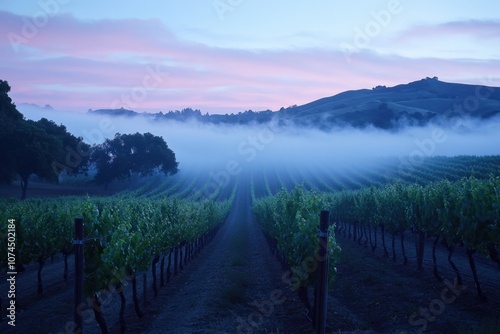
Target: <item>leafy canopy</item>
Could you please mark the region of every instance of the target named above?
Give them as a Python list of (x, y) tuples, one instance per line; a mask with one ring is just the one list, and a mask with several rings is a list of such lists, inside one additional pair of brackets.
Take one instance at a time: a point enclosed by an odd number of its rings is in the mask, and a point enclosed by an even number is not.
[(114, 180), (122, 180), (131, 177), (132, 174), (137, 174), (141, 176), (151, 175), (155, 172), (159, 171), (167, 175), (174, 175), (178, 170), (178, 164), (174, 153), (168, 146), (162, 137), (152, 135), (151, 133), (139, 134), (141, 133), (129, 134), (123, 134), (117, 133), (113, 139), (108, 139), (103, 143), (95, 147), (91, 156), (91, 160), (95, 165), (97, 172), (94, 178), (94, 182), (98, 184), (107, 185)]
[(76, 137), (67, 131), (63, 125), (58, 125), (44, 118), (36, 122), (31, 120), (25, 120), (23, 115), (19, 112), (9, 96), (10, 87), (7, 81), (0, 80), (0, 162), (0, 183), (11, 183), (17, 175), (21, 181), (22, 193), (21, 198), (25, 198), (28, 181), (32, 174), (50, 182), (57, 182), (62, 171), (68, 174), (78, 174), (87, 170), (90, 146), (84, 143), (80, 137)]

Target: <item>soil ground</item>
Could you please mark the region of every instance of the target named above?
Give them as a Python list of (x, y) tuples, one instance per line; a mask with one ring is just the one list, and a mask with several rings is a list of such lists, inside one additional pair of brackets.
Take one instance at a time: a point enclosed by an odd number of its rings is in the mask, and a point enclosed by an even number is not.
[[(412, 242), (407, 242), (406, 250), (409, 256), (408, 265), (404, 266), (399, 252), (396, 263), (391, 257), (385, 259), (380, 249), (374, 254), (371, 250), (338, 235), (337, 239), (343, 250), (332, 295), (337, 300), (359, 320), (356, 329), (377, 333), (467, 333), (472, 328), (495, 323), (500, 334), (500, 285), (499, 287), (500, 270), (488, 263), (478, 263), (478, 273), (487, 296), (486, 301), (478, 298), (474, 282), (469, 271), (465, 270), (468, 262), (465, 256), (459, 252), (453, 260), (461, 270), (463, 278), (463, 286), (457, 286), (454, 274), (448, 264), (444, 251), (437, 252), (440, 273), (446, 281), (440, 282), (432, 275), (432, 261), (426, 261), (422, 272), (418, 271), (412, 253)], [(346, 323), (345, 327), (339, 324), (346, 331), (352, 324)], [(334, 315), (330, 320), (335, 324)], [(430, 245), (426, 245), (429, 252)]]
[[(236, 199), (230, 214), (212, 242), (168, 284), (159, 290), (159, 297), (154, 297), (151, 288), (151, 273), (146, 274), (147, 302), (143, 303), (143, 275), (138, 275), (138, 291), (144, 316), (140, 320), (133, 310), (130, 284), (125, 284), (127, 333), (314, 333), (311, 324), (307, 321), (304, 308), (297, 296), (283, 281), (282, 276), (286, 274), (270, 251), (251, 211), (250, 187), (247, 182), (240, 182)], [(397, 261), (382, 257), (380, 239), (376, 253), (338, 234), (337, 239), (343, 250), (341, 260), (337, 266), (338, 274), (328, 300), (328, 333), (456, 333), (469, 327), (488, 323), (500, 317), (500, 270), (490, 261), (478, 262), (479, 277), (483, 282), (488, 299), (484, 301), (478, 299), (472, 279), (464, 275), (464, 289), (457, 289), (437, 281), (432, 275), (431, 264), (426, 261), (423, 272), (417, 272), (412, 250), (412, 239), (407, 235), (408, 266), (404, 266), (398, 253)], [(17, 301), (19, 305), (15, 330), (6, 324), (5, 313), (2, 309), (1, 333), (67, 333), (72, 321), (73, 273), (64, 283), (62, 258), (58, 257), (46, 265), (43, 272), (45, 290), (43, 296), (36, 295), (36, 265), (30, 265), (17, 279)], [(102, 294), (104, 315), (111, 333), (119, 333), (118, 316), (119, 296), (112, 290)], [(453, 285), (454, 275), (448, 268), (445, 249), (440, 249), (438, 256), (441, 274)], [(100, 333), (90, 308), (84, 309), (85, 333)], [(469, 273), (467, 258), (460, 252), (453, 258), (463, 273)], [(5, 299), (7, 287), (4, 275), (0, 282), (0, 296)], [(70, 257), (70, 268), (74, 260)]]

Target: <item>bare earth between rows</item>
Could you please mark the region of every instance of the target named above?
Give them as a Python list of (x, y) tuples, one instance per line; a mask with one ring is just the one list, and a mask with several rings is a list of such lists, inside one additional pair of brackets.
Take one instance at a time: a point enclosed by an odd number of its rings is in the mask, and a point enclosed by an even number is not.
[[(151, 272), (147, 274), (147, 303), (143, 304), (142, 276), (138, 276), (138, 292), (144, 317), (140, 320), (134, 312), (130, 284), (125, 286), (127, 333), (313, 333), (312, 326), (306, 319), (303, 305), (281, 278), (285, 273), (270, 252), (260, 229), (255, 222), (251, 211), (250, 186), (245, 182), (240, 182), (236, 199), (230, 214), (212, 242), (168, 284), (159, 290), (159, 297), (153, 297)], [(438, 299), (446, 286), (433, 278), (430, 264), (426, 261), (424, 273), (417, 273), (415, 262), (410, 257), (408, 266), (402, 266), (399, 248), (397, 262), (381, 257), (381, 244), (375, 253), (341, 236), (336, 236), (343, 250), (336, 281), (328, 301), (328, 332), (343, 333), (417, 333), (421, 326), (412, 325), (409, 320), (413, 313), (426, 308)], [(52, 264), (49, 260), (43, 272), (44, 296), (36, 296), (36, 265), (30, 265), (25, 273), (18, 276), (18, 313), (15, 331), (6, 324), (5, 315), (0, 327), (0, 332), (33, 333), (66, 333), (71, 324), (73, 313), (73, 273), (65, 283), (62, 279), (63, 266), (59, 257)], [(472, 278), (465, 276), (464, 281), (468, 288), (452, 303), (448, 304), (435, 320), (427, 322), (425, 333), (455, 333), (461, 327), (479, 323), (491, 317), (498, 317), (500, 312), (500, 292), (497, 285), (491, 284), (484, 287), (490, 298), (480, 302), (475, 294)], [(104, 295), (103, 313), (111, 333), (119, 333), (118, 315), (120, 302), (117, 294), (112, 291)], [(478, 263), (480, 278), (491, 283), (498, 282), (500, 271), (487, 264)], [(101, 333), (89, 306), (84, 311), (84, 333)], [(443, 276), (453, 282), (453, 276), (447, 267), (445, 250), (440, 249), (438, 254)], [(455, 261), (464, 273), (468, 274), (466, 258), (458, 254)], [(407, 244), (407, 254), (411, 257), (413, 245), (410, 237)], [(6, 296), (6, 285), (3, 279), (0, 285), (1, 296)], [(424, 257), (430, 259), (428, 252)]]

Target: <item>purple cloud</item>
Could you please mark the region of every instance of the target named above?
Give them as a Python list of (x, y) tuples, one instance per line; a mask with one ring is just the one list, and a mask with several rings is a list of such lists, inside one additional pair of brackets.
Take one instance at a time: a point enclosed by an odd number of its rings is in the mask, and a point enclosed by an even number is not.
[[(388, 56), (366, 51), (353, 55), (352, 62), (347, 63), (341, 50), (317, 49), (258, 51), (211, 47), (180, 40), (158, 20), (116, 20), (82, 21), (70, 15), (58, 15), (50, 18), (46, 25), (39, 28), (37, 34), (18, 46), (19, 52), (15, 52), (8, 37), (9, 32), (22, 36), (23, 24), (31, 18), (0, 11), (0, 21), (5, 35), (0, 40), (1, 72), (4, 80), (8, 80), (12, 87), (12, 98), (19, 103), (52, 104), (55, 108), (78, 110), (117, 107), (154, 111), (191, 107), (211, 112), (274, 109), (307, 102), (347, 90), (373, 87), (377, 85), (395, 85), (434, 75), (449, 81), (480, 81), (482, 76), (500, 77), (499, 60), (476, 62), (465, 60), (448, 60), (428, 58), (412, 59), (396, 56)], [(450, 31), (458, 31), (462, 28), (449, 26)]]

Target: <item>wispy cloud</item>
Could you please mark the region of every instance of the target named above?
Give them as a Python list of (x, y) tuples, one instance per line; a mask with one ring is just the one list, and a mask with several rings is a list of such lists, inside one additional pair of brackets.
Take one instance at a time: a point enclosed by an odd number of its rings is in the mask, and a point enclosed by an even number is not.
[(500, 20), (495, 21), (467, 20), (465, 21), (459, 21), (447, 22), (439, 24), (429, 25), (421, 25), (415, 26), (401, 33), (396, 40), (402, 41), (410, 39), (435, 38), (439, 38), (455, 36), (459, 35), (481, 40), (500, 40)]
[(500, 20), (495, 21), (487, 20), (468, 20), (466, 21), (455, 21), (436, 24), (416, 25), (398, 34), (393, 38), (389, 40), (389, 44), (400, 54), (407, 55), (420, 55), (424, 53), (428, 55), (443, 58), (448, 58), (491, 59), (500, 59)]
[[(55, 16), (15, 54), (6, 33), (22, 33), (23, 17), (0, 10), (0, 20), (4, 36), (0, 40), (0, 70), (3, 79), (8, 80), (13, 88), (12, 96), (17, 103), (28, 102), (42, 105), (51, 104), (57, 108), (83, 110), (116, 106), (116, 101), (123, 102), (122, 96), (129, 94), (136, 87), (141, 87), (149, 68), (158, 71), (163, 76), (148, 93), (146, 97), (135, 103), (137, 110), (163, 111), (188, 107), (199, 108), (203, 111), (218, 112), (271, 109), (275, 110), (293, 104), (300, 104), (351, 89), (368, 88), (378, 85), (393, 85), (435, 75), (445, 80), (458, 81), (474, 78), (479, 82), (482, 76), (500, 77), (500, 60), (474, 62), (464, 59), (447, 60), (430, 58), (409, 59), (404, 57), (383, 55), (366, 51), (354, 55), (351, 63), (347, 63), (342, 52), (330, 49), (312, 48), (289, 50), (246, 50), (215, 47), (179, 40), (164, 24), (156, 20), (106, 20), (84, 21), (67, 14)], [(467, 28), (459, 25), (446, 28), (455, 32)], [(490, 31), (494, 39), (494, 28), (477, 27), (478, 31)]]

